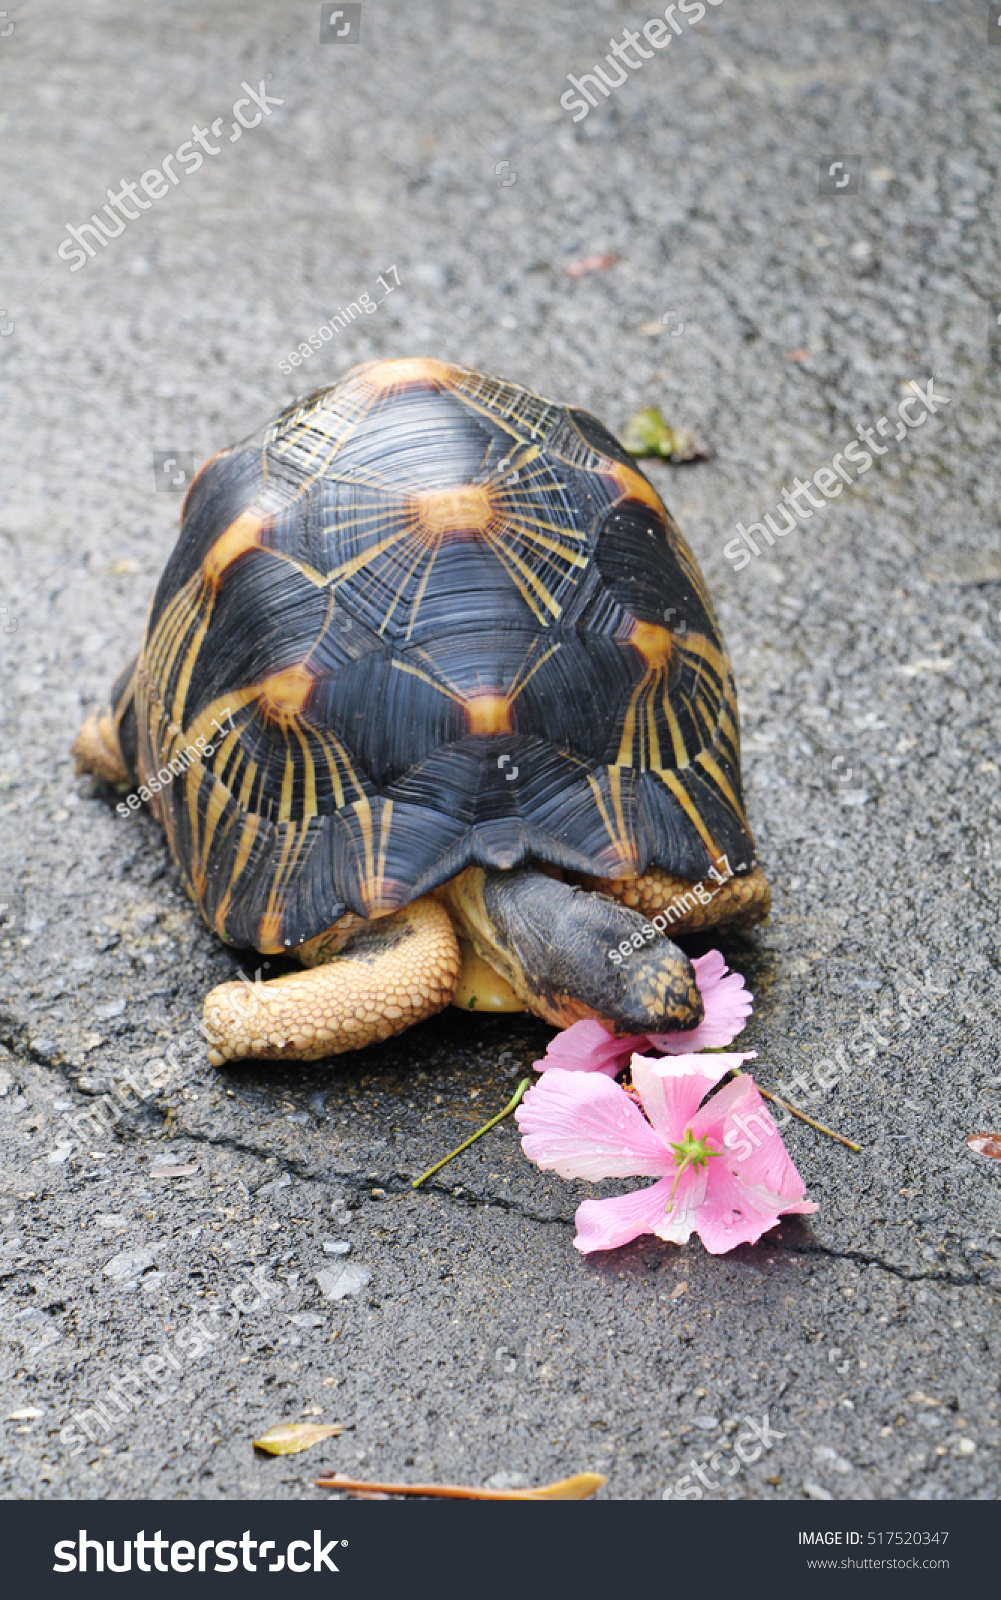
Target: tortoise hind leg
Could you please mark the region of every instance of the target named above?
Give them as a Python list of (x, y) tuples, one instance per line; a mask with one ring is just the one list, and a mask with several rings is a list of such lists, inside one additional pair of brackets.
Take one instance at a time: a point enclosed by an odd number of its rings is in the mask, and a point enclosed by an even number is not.
[(744, 929), (768, 919), (771, 901), (770, 888), (761, 867), (718, 881), (708, 877), (699, 883), (676, 877), (660, 868), (651, 867), (642, 874), (630, 880), (581, 879), (586, 886), (641, 912), (649, 920), (656, 918), (659, 932), (668, 929), (673, 933), (695, 933), (705, 929), (726, 925)]
[(438, 902), (426, 896), (391, 915), (364, 922), (344, 940), (323, 935), (304, 951), (305, 959), (322, 963), (248, 988), (240, 982), (223, 983), (209, 992), (202, 1012), (210, 1040), (209, 1057), (214, 1065), (242, 1058), (316, 1060), (359, 1048), (399, 1033), (448, 1006), (460, 978), (460, 953), (449, 914)]
[(112, 688), (109, 708), (104, 712), (91, 715), (83, 725), (72, 747), (77, 773), (91, 772), (102, 781), (114, 785), (127, 785), (136, 781), (137, 736), (134, 697), (134, 678), (138, 656), (119, 676)]
[(114, 785), (126, 784), (131, 780), (121, 753), (115, 724), (110, 712), (90, 715), (80, 730), (72, 747), (72, 753), (75, 759), (77, 776), (88, 771), (104, 782)]

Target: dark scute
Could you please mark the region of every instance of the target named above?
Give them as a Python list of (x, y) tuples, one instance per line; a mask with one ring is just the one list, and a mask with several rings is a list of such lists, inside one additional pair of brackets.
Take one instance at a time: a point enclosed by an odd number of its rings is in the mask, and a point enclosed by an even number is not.
[(152, 629), (168, 602), (196, 571), (216, 540), (253, 502), (262, 485), (260, 450), (249, 446), (230, 451), (207, 464), (192, 485), (187, 496), (178, 540), (157, 586), (150, 621)]
[(646, 773), (641, 776), (639, 787), (639, 807), (649, 835), (656, 843), (648, 862), (680, 877), (698, 881), (705, 876), (711, 864), (709, 853), (697, 829), (688, 816), (679, 800), (655, 773)]
[[(531, 854), (570, 869), (601, 874), (617, 857), (606, 832), (588, 778), (588, 768), (566, 756), (541, 739), (472, 739), (434, 752), (420, 768), (412, 769), (386, 791), (397, 802), (456, 819), (462, 827), (461, 848), (442, 861), (439, 883), (469, 864), (512, 865)], [(619, 775), (620, 802), (626, 831), (639, 859), (645, 861), (661, 837), (646, 826), (647, 813), (639, 806), (638, 774), (624, 768)], [(607, 778), (601, 784), (606, 814), (615, 814)], [(491, 854), (484, 858), (476, 853), (488, 840)]]
[(569, 415), (587, 445), (600, 454), (630, 467), (639, 472), (635, 459), (599, 419), (583, 409), (570, 408)]
[(475, 412), (450, 393), (424, 389), (411, 389), (389, 394), (363, 418), (338, 451), (335, 470), (338, 478), (358, 477), (391, 489), (418, 492), (481, 481), (485, 475), (484, 467), (492, 448), (498, 460), (509, 438), (489, 418)]
[(324, 629), (330, 597), (299, 574), (295, 568), (264, 550), (252, 549), (226, 570), (215, 602), (209, 627), (196, 661), (184, 710), (189, 723), (210, 703), (236, 689), (242, 689), (273, 674), (304, 662)]
[(450, 634), (457, 625), (491, 624), (496, 627), (525, 625), (526, 607), (511, 576), (494, 554), (480, 541), (455, 539), (443, 545), (435, 560), (432, 579), (423, 590), (419, 612), (412, 626), (412, 605), (424, 583), (427, 565), (411, 545), (401, 542), (396, 551), (384, 551), (338, 587), (346, 605), (370, 627), (402, 645), (409, 639), (423, 644)]
[[(284, 881), (282, 900), (282, 926), (286, 940), (292, 946), (326, 930), (349, 908), (344, 897), (339, 893), (331, 835), (334, 817), (314, 817), (309, 826), (307, 851), (300, 859), (299, 869)], [(233, 944), (255, 943), (283, 855), (288, 824), (269, 826), (265, 844), (259, 851), (255, 848), (250, 867), (242, 874), (232, 900), (227, 921), (227, 937)]]
[(275, 512), (270, 513), (261, 543), (276, 553), (286, 556), (291, 560), (326, 575), (327, 567), (322, 558), (318, 564), (317, 555), (322, 548), (319, 532), (323, 524), (322, 502), (324, 486), (322, 482), (311, 486), (303, 493), (300, 486), (293, 483), (288, 486), (288, 493), (297, 497)]
[[(678, 799), (657, 774), (648, 772), (641, 776), (639, 809), (642, 817), (641, 828), (655, 842), (648, 862), (682, 878), (700, 881), (714, 863), (699, 832)], [(677, 769), (675, 775), (691, 797), (695, 809), (720, 851), (727, 853), (731, 872), (751, 870), (755, 859), (752, 843), (746, 825), (722, 799), (709, 782), (692, 767)]]
[(463, 713), (452, 697), (413, 675), (399, 670), (384, 646), (382, 651), (346, 665), (318, 682), (309, 712), (318, 725), (332, 728), (346, 745), (357, 768), (381, 788), (465, 732)]
[[(256, 765), (256, 779), (249, 807), (276, 821), (278, 816), (284, 788), (287, 760), (291, 758), (293, 773), (291, 804), (291, 820), (302, 821), (305, 798), (305, 771), (302, 749), (298, 738), (289, 738), (280, 723), (267, 720), (259, 710), (254, 710), (241, 728), (240, 747), (242, 755)], [(333, 800), (328, 790), (321, 791), (318, 783), (317, 801), (321, 808), (333, 809)], [(230, 782), (234, 790), (239, 790), (241, 773), (239, 768)], [(316, 775), (322, 778), (323, 769)]]
[[(382, 881), (384, 903), (396, 907), (408, 903), (424, 890), (413, 886), (425, 876), (436, 886), (452, 874), (441, 874), (437, 869), (441, 859), (459, 842), (463, 831), (458, 819), (414, 805), (393, 807), (391, 829), (384, 833), (386, 802), (381, 796), (371, 800), (371, 826), (373, 838), (387, 842)], [(322, 852), (313, 853), (329, 869), (339, 897), (351, 911), (368, 916), (362, 874), (369, 855), (360, 814), (352, 805), (322, 820)], [(317, 924), (301, 935), (307, 938), (328, 924)]]
[(663, 520), (650, 508), (635, 500), (607, 513), (596, 547), (594, 559), (613, 598), (638, 620), (676, 629), (683, 620), (687, 631), (715, 637), (716, 627), (682, 568)]

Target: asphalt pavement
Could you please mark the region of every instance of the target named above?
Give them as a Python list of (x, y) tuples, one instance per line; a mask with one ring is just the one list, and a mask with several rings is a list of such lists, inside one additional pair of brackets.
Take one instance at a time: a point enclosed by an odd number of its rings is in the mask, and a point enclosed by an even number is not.
[[(613, 1498), (996, 1499), (998, 1488), (1000, 1165), (966, 1140), (1001, 1127), (999, 1024), (1001, 542), (998, 537), (997, 160), (1001, 65), (980, 0), (721, 0), (667, 35), (637, 32), (658, 13), (620, 4), (420, 4), (294, 5), (59, 3), (0, 12), (5, 194), (0, 279), (0, 1004), (0, 1343), (4, 1497), (309, 1497), (321, 1468), (380, 1478), (530, 1485), (593, 1468)], [(702, 439), (712, 459), (646, 468), (687, 535), (715, 596), (738, 681), (748, 813), (775, 896), (769, 925), (720, 944), (757, 997), (746, 1036), (759, 1081), (862, 1147), (858, 1153), (795, 1120), (782, 1133), (819, 1209), (724, 1257), (649, 1240), (585, 1260), (573, 1248), (573, 1210), (589, 1191), (531, 1166), (510, 1119), (417, 1192), (410, 1181), (504, 1105), (553, 1032), (532, 1019), (445, 1014), (380, 1047), (322, 1064), (213, 1069), (191, 1028), (208, 987), (260, 963), (217, 942), (185, 897), (159, 828), (72, 771), (71, 740), (135, 647), (193, 467), (359, 360), (426, 355), (495, 373), (596, 413), (617, 433), (645, 405)], [(271, 1423), (340, 1422), (345, 1431), (299, 1456), (262, 1458), (250, 1444)], [(826, 468), (831, 485), (775, 543), (730, 543)], [(630, 28), (650, 44), (606, 95), (584, 79)], [(109, 190), (126, 196), (113, 239), (83, 228)], [(837, 475), (859, 427), (870, 430), (872, 467)], [(316, 348), (309, 334), (351, 304), (354, 320)]]

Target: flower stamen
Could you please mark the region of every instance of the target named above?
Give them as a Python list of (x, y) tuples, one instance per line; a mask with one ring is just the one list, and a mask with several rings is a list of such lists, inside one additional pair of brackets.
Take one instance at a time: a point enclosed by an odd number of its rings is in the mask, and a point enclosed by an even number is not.
[(694, 1138), (691, 1128), (687, 1128), (682, 1142), (670, 1142), (670, 1148), (675, 1152), (674, 1159), (678, 1169), (667, 1203), (666, 1212), (673, 1210), (674, 1197), (681, 1177), (690, 1166), (697, 1172), (701, 1165), (707, 1165), (711, 1157), (720, 1156), (722, 1152), (710, 1148), (707, 1137), (700, 1140)]

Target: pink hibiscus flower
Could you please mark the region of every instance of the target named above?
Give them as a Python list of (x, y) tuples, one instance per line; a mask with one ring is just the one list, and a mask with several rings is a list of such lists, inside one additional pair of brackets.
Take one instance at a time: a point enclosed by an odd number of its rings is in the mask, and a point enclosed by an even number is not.
[(576, 1212), (576, 1247), (585, 1253), (616, 1248), (645, 1233), (682, 1245), (697, 1231), (707, 1251), (716, 1255), (757, 1240), (786, 1213), (809, 1213), (816, 1210), (752, 1079), (743, 1072), (701, 1104), (722, 1078), (754, 1053), (722, 1053), (711, 1056), (675, 1055), (659, 1059), (634, 1056), (631, 1064), (633, 1089), (639, 1094), (645, 1117), (626, 1091), (598, 1070), (585, 1073), (549, 1068), (515, 1111), (527, 1157), (564, 1177), (595, 1181), (608, 1177), (647, 1176), (658, 1179), (652, 1186), (609, 1199), (584, 1201)]
[(551, 1041), (544, 1058), (534, 1063), (535, 1070), (544, 1072), (555, 1068), (575, 1072), (599, 1072), (613, 1078), (624, 1070), (633, 1054), (651, 1048), (667, 1054), (688, 1054), (707, 1049), (718, 1049), (730, 1043), (743, 1028), (752, 1009), (753, 996), (745, 989), (743, 976), (729, 972), (722, 954), (715, 950), (691, 961), (705, 1009), (702, 1022), (693, 1030), (615, 1037), (597, 1020), (582, 1020), (564, 1030)]

